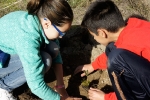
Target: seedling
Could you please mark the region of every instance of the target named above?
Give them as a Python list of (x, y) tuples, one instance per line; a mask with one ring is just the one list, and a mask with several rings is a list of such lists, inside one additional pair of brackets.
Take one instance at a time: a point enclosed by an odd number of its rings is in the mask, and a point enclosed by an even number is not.
[(86, 78), (84, 78), (81, 84), (82, 87), (87, 91), (88, 91), (90, 82), (87, 77), (88, 75), (88, 70), (84, 70), (84, 72), (86, 76)]

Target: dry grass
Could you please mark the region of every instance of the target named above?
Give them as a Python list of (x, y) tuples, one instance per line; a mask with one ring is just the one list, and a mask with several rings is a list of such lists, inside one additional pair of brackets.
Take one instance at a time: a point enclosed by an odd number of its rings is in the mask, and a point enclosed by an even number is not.
[(6, 14), (13, 11), (20, 10), (26, 10), (26, 8), (27, 0), (1, 0), (0, 3), (0, 17), (1, 17)]
[[(27, 0), (0, 0), (0, 17), (1, 17), (6, 14), (13, 11), (20, 10), (26, 10), (26, 8)], [(68, 0), (68, 2), (72, 8), (80, 7), (84, 7), (88, 5), (91, 1), (94, 1), (92, 0)]]
[(94, 0), (68, 0), (68, 2), (71, 6), (72, 8), (81, 7), (85, 7), (92, 1)]

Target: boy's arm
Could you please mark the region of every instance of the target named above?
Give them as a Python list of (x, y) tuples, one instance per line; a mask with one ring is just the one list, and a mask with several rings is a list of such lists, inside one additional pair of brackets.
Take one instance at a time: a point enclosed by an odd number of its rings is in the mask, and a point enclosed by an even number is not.
[(105, 94), (104, 99), (105, 100), (117, 100), (117, 98), (115, 92), (111, 92), (107, 94)]
[[(96, 58), (94, 62), (92, 62), (92, 67), (95, 69), (93, 70), (100, 69), (107, 69), (107, 57), (105, 53), (102, 54)], [(105, 94), (104, 99), (105, 100), (117, 100), (117, 98), (115, 92), (111, 92), (107, 94)]]
[(101, 69), (107, 69), (107, 57), (105, 53), (102, 54), (95, 59), (96, 60), (92, 62), (92, 67), (93, 65), (94, 70)]

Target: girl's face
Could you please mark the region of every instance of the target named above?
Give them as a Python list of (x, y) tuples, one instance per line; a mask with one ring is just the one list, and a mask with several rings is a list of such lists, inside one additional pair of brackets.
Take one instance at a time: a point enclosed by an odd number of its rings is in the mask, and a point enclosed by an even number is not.
[(61, 26), (57, 26), (53, 24), (48, 20), (45, 20), (44, 24), (42, 24), (43, 29), (45, 34), (47, 38), (51, 40), (51, 39), (55, 39), (59, 37), (59, 38), (63, 38), (61, 37), (66, 34), (64, 33), (70, 28), (71, 24), (72, 23), (65, 23), (63, 26), (59, 27)]

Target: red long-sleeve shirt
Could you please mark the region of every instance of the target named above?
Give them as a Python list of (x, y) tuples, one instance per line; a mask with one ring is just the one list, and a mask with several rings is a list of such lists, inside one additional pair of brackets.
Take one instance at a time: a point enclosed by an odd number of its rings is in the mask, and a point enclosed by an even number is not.
[[(120, 48), (128, 50), (133, 52), (149, 60), (150, 62), (150, 22), (142, 20), (135, 18), (130, 18), (127, 25), (120, 34), (120, 36), (119, 36), (117, 41), (115, 42), (115, 46), (118, 48)], [(92, 62), (92, 65), (95, 70), (98, 69), (107, 69), (107, 62), (106, 64), (107, 58), (105, 53), (102, 54), (96, 58), (94, 62)], [(105, 95), (105, 100), (117, 100), (117, 98), (114, 92), (110, 93)]]

